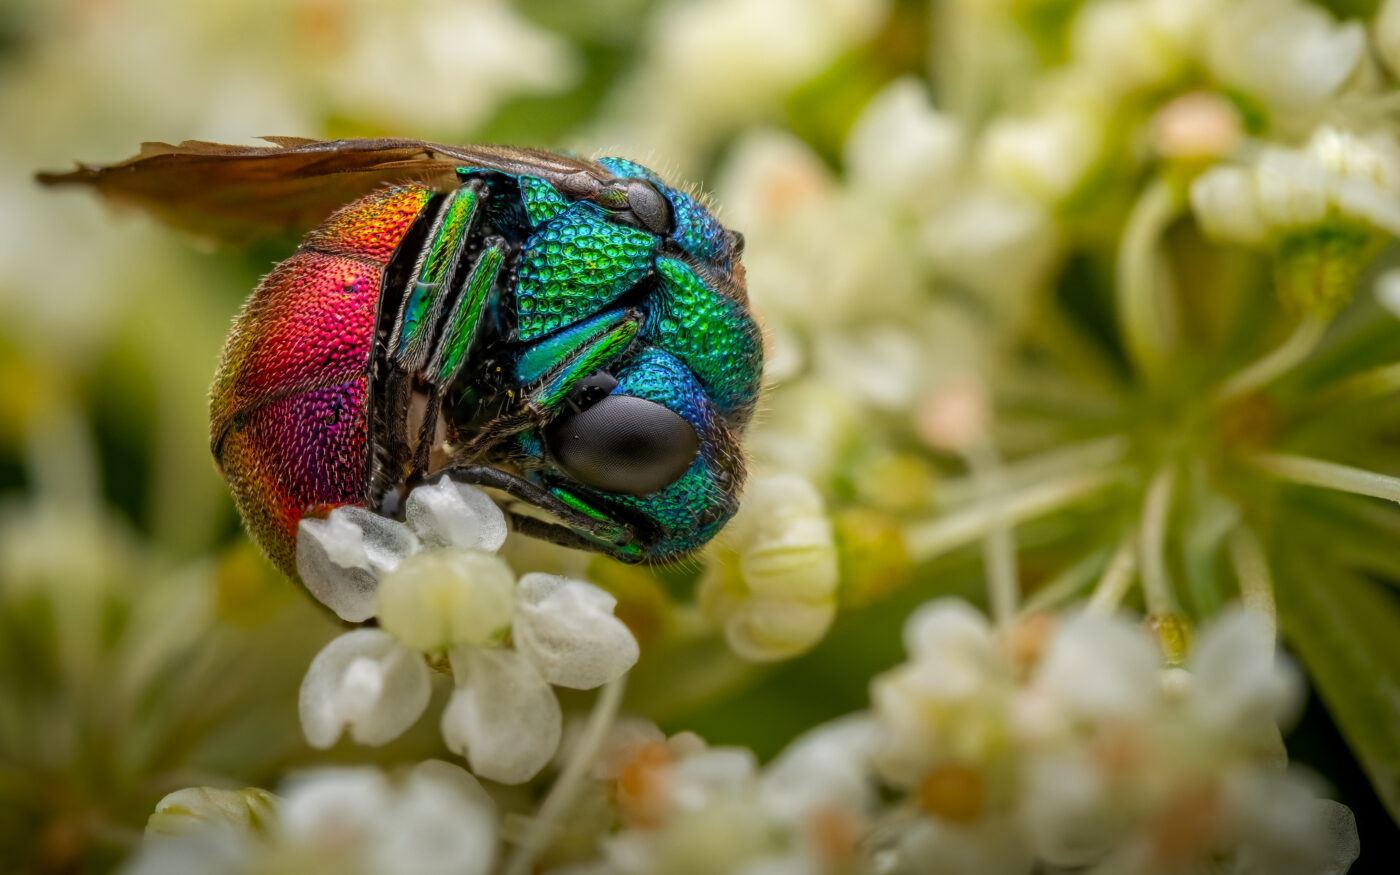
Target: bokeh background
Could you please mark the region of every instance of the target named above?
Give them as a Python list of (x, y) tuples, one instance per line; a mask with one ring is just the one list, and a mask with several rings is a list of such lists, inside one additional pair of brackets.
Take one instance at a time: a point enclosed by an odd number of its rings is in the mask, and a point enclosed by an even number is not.
[[(1108, 25), (1086, 35), (1082, 0), (573, 0), (205, 0), (3, 0), (0, 4), (0, 464), (0, 872), (106, 872), (129, 852), (156, 800), (177, 787), (201, 784), (273, 786), (288, 770), (310, 762), (419, 759), (444, 753), (430, 720), (384, 749), (309, 750), (296, 724), (295, 693), (308, 660), (341, 626), (270, 567), (246, 538), (207, 451), (207, 389), (230, 319), (254, 284), (295, 242), (275, 239), (238, 251), (180, 237), (141, 216), (117, 214), (83, 193), (40, 190), (32, 171), (126, 158), (143, 140), (248, 142), (255, 135), (419, 137), (449, 142), (495, 142), (631, 156), (713, 194), (724, 220), (747, 234), (751, 291), (769, 332), (771, 394), (753, 450), (760, 463), (779, 458), (815, 482), (833, 510), (843, 570), (840, 617), (821, 645), (793, 661), (757, 665), (735, 657), (713, 631), (676, 636), (672, 606), (690, 603), (696, 569), (652, 574), (594, 562), (588, 573), (620, 596), (646, 651), (628, 705), (662, 724), (771, 755), (804, 728), (864, 705), (869, 678), (900, 659), (899, 625), (912, 606), (939, 592), (983, 597), (977, 545), (955, 541), (925, 557), (900, 544), (900, 526), (966, 498), (956, 432), (984, 406), (998, 410), (1002, 451), (1011, 459), (1089, 439), (1133, 435), (1112, 384), (1127, 367), (1110, 309), (1116, 241), (1155, 160), (1141, 132), (1173, 97), (1204, 87), (1233, 100), (1251, 133), (1293, 143), (1319, 113), (1315, 106), (1276, 108), (1266, 83), (1193, 59), (1188, 74), (1133, 70), (1135, 46)], [(1294, 760), (1314, 767), (1356, 813), (1365, 852), (1353, 872), (1386, 871), (1380, 850), (1400, 837), (1329, 710), (1314, 696), (1287, 743)], [(1023, 537), (1029, 591), (1113, 539), (1128, 498), (1039, 520)], [(1089, 62), (1109, 65), (1088, 78), (1077, 109), (996, 138), (984, 134), (1000, 116), (1035, 114), (1054, 70)], [(1258, 257), (1221, 263), (1188, 228), (1172, 242), (1207, 274), (1247, 289), (1239, 312), (1264, 313)], [(1360, 360), (1380, 362), (1400, 338), (1366, 291), (1351, 322)], [(1047, 318), (1044, 303), (1077, 326), (1069, 347), (1024, 342)], [(1394, 561), (1361, 556), (1382, 602), (1395, 610)], [(578, 566), (580, 559), (513, 544), (518, 564)], [(1341, 21), (1375, 14), (1375, 1), (1337, 0), (1318, 5)], [(987, 384), (1011, 369), (1020, 401), (988, 400)], [(1058, 414), (1025, 413), (1030, 396)], [(1375, 554), (1394, 548), (1372, 535)]]

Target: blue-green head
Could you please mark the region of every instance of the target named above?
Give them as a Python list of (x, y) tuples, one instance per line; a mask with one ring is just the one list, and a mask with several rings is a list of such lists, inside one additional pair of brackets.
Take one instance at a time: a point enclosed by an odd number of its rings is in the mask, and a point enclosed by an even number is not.
[(762, 371), (762, 335), (749, 309), (742, 263), (743, 237), (724, 228), (693, 195), (668, 185), (649, 169), (620, 158), (595, 161), (612, 178), (578, 191), (543, 177), (521, 176), (512, 180), (519, 199), (497, 210), (496, 225), (520, 225), (507, 294), (501, 296), (496, 317), (512, 351), (504, 360), (514, 398), (523, 398), (534, 417), (533, 425), (512, 435), (504, 460), (548, 495), (547, 505), (583, 545), (633, 562), (663, 562), (681, 557), (709, 541), (736, 512), (745, 477), (742, 435), (757, 404)]

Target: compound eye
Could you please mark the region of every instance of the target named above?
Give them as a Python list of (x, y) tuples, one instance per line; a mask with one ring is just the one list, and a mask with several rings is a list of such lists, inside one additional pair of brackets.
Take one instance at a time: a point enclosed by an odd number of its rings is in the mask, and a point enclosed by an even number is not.
[(628, 207), (633, 214), (648, 231), (658, 235), (668, 235), (673, 229), (673, 219), (670, 204), (658, 189), (648, 181), (637, 179), (627, 181), (627, 190)]
[(693, 427), (682, 416), (659, 404), (636, 396), (608, 395), (584, 410), (564, 413), (546, 429), (545, 440), (556, 462), (571, 477), (583, 484), (604, 491), (629, 495), (646, 495), (659, 491), (679, 479), (695, 460), (699, 447), (699, 439)]

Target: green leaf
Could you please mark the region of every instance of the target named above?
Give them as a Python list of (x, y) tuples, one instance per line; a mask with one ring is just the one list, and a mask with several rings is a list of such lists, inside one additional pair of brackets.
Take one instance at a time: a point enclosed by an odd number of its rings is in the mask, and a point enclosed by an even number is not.
[(1337, 570), (1313, 574), (1303, 564), (1286, 563), (1291, 572), (1277, 576), (1279, 618), (1286, 638), (1305, 664), (1331, 714), (1368, 775), (1375, 790), (1394, 820), (1400, 823), (1400, 604), (1390, 592), (1364, 577)]

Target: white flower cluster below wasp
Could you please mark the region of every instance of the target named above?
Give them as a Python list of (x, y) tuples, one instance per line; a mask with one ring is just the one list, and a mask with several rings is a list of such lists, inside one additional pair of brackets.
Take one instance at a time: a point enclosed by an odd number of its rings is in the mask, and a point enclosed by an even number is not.
[(298, 566), (323, 602), (362, 619), (377, 615), (382, 628), (353, 630), (333, 640), (314, 658), (301, 687), (300, 714), (306, 737), (314, 747), (330, 747), (346, 732), (359, 744), (381, 745), (397, 737), (420, 718), (430, 699), (431, 673), (424, 655), (448, 656), (456, 684), (440, 726), (448, 748), (466, 757), (475, 774), (508, 784), (529, 780), (547, 764), (559, 745), (563, 715), (550, 685), (590, 690), (624, 675), (640, 654), (634, 636), (613, 614), (616, 599), (589, 582), (534, 572), (519, 579), (493, 551), (505, 540), (505, 516), (482, 491), (444, 478), (413, 490), (406, 503), (407, 525), (355, 508), (337, 508), (324, 520), (303, 521)]

